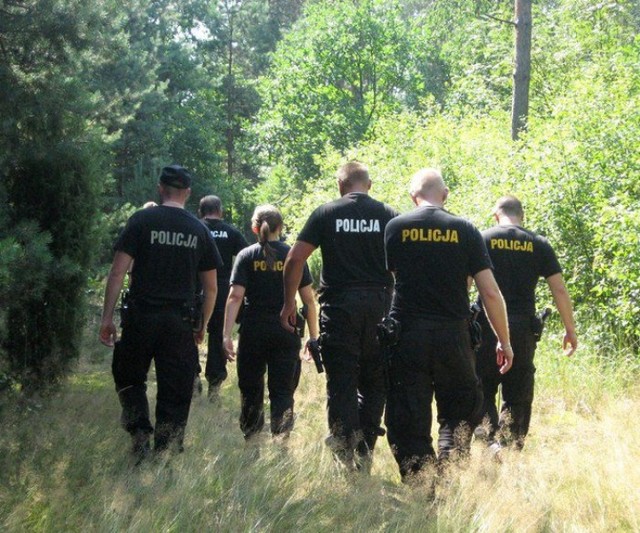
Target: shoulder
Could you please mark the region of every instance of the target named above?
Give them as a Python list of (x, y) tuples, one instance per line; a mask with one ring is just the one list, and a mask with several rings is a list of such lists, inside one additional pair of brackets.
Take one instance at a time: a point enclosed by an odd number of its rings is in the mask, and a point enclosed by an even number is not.
[(291, 249), (291, 246), (285, 242), (281, 241), (271, 242), (271, 244), (275, 250), (276, 249), (279, 253), (284, 255), (286, 256)]
[(261, 250), (261, 247), (259, 243), (255, 243), (253, 244), (248, 246), (241, 250), (238, 254), (238, 258), (248, 256), (250, 256)]
[(146, 209), (141, 209), (133, 213), (127, 222), (131, 224), (142, 223), (146, 221), (156, 219), (160, 212), (158, 206)]
[(310, 218), (312, 217), (319, 218), (330, 214), (338, 210), (342, 207), (348, 203), (343, 196), (342, 198), (328, 202), (317, 207), (311, 214)]
[(224, 220), (217, 220), (217, 225), (218, 227), (227, 231), (231, 233), (239, 232), (237, 228), (232, 224), (231, 223)]
[(411, 213), (400, 214), (394, 217), (387, 223), (386, 228), (386, 232), (388, 233), (412, 223), (415, 218), (413, 212), (409, 212)]
[(412, 222), (420, 217), (416, 209), (410, 211), (405, 213), (399, 214), (393, 218), (393, 220), (389, 222), (395, 224), (400, 224)]
[(255, 244), (250, 246), (246, 247), (239, 251), (236, 257), (235, 264), (239, 265), (244, 263), (253, 259), (259, 251), (261, 247), (257, 244)]
[(367, 195), (363, 201), (373, 207), (383, 212), (391, 218), (397, 217), (400, 213), (394, 208), (388, 204)]
[(491, 227), (483, 230), (482, 229), (481, 235), (482, 233), (482, 237), (486, 240), (500, 236), (504, 232), (500, 225), (495, 225)]
[(149, 213), (149, 218), (159, 218), (161, 217), (167, 220), (179, 220), (190, 225), (195, 229), (199, 231), (205, 231), (206, 227), (201, 220), (184, 208), (159, 206), (142, 210), (143, 214)]
[(447, 223), (450, 228), (459, 230), (462, 235), (466, 235), (471, 240), (480, 241), (484, 241), (485, 238), (475, 224), (471, 221), (461, 216), (450, 213), (446, 210), (442, 210), (443, 214)]
[(468, 229), (468, 230), (479, 233), (480, 235), (480, 231), (476, 225), (470, 220), (466, 218), (449, 212), (443, 209), (443, 213), (448, 216), (452, 223)]
[(553, 247), (550, 242), (548, 238), (546, 236), (532, 232), (530, 232), (534, 241), (538, 243), (542, 246), (548, 249), (553, 251)]
[(241, 235), (241, 232), (238, 227), (233, 224), (230, 223), (225, 221), (224, 224), (227, 229), (232, 233)]

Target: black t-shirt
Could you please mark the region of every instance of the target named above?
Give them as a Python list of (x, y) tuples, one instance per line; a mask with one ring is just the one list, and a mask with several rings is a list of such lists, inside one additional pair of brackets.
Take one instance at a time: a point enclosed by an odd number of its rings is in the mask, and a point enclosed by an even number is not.
[(437, 320), (454, 320), (467, 318), (469, 314), (468, 277), (491, 267), (491, 262), (480, 233), (470, 222), (449, 213), (444, 209), (431, 206), (423, 206), (396, 218), (388, 224), (385, 233), (385, 247), (387, 268), (395, 273), (395, 292), (392, 304), (392, 312), (402, 317), (412, 316)]
[(219, 288), (222, 285), (228, 285), (232, 269), (232, 260), (242, 249), (247, 247), (249, 244), (239, 230), (232, 225), (220, 219), (204, 219), (203, 221), (208, 228), (216, 244), (221, 257), (224, 264), (217, 272)]
[(134, 258), (131, 280), (130, 294), (135, 301), (156, 305), (193, 302), (198, 272), (216, 269), (223, 264), (215, 244), (206, 227), (195, 217), (184, 209), (165, 206), (158, 206), (138, 211), (133, 214), (114, 246), (114, 250), (124, 252)]
[(540, 277), (547, 278), (562, 271), (554, 251), (547, 239), (516, 225), (497, 225), (482, 232), (483, 237), (493, 264), (495, 277), (505, 300), (509, 315), (533, 315), (535, 311), (535, 290), (537, 282)]
[(372, 198), (364, 193), (349, 193), (341, 198), (318, 207), (310, 216), (298, 237), (298, 241), (303, 241), (321, 249), (323, 263), (320, 284), (320, 292), (327, 293), (347, 287), (391, 287), (393, 280), (384, 265), (384, 231), (388, 222), (398, 214), (393, 208)]
[[(269, 270), (262, 246), (258, 243), (243, 249), (236, 257), (231, 277), (231, 285), (239, 285), (245, 287), (245, 318), (257, 315), (269, 315), (278, 317), (284, 301), (283, 266), (290, 246), (279, 241), (270, 241), (269, 245), (273, 248), (275, 256), (275, 270)], [(305, 265), (301, 282), (299, 288), (304, 287), (313, 283), (308, 267)]]

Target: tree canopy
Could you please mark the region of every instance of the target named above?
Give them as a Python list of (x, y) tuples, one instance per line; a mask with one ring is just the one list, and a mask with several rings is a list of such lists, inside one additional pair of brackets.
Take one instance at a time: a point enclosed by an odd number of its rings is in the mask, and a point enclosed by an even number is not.
[(639, 342), (640, 265), (637, 258), (640, 207), (638, 134), (640, 130), (640, 8), (635, 0), (545, 0), (533, 3), (529, 127), (515, 143), (509, 136), (514, 57), (514, 2), (479, 0), (227, 0), (149, 1), (9, 0), (0, 5), (0, 198), (0, 279), (2, 367), (0, 373), (27, 384), (56, 380), (76, 354), (87, 280), (104, 272), (112, 240), (129, 212), (154, 196), (160, 167), (178, 161), (196, 175), (192, 202), (211, 192), (221, 196), (230, 219), (244, 227), (255, 204), (266, 201), (280, 205), (292, 236), (317, 203), (337, 196), (333, 175), (339, 163), (354, 157), (369, 165), (374, 179), (373, 194), (401, 209), (410, 209), (405, 190), (410, 175), (421, 166), (440, 166), (452, 191), (450, 209), (485, 227), (495, 197), (511, 191), (525, 201), (528, 227), (546, 233), (558, 250), (580, 319), (606, 341)]

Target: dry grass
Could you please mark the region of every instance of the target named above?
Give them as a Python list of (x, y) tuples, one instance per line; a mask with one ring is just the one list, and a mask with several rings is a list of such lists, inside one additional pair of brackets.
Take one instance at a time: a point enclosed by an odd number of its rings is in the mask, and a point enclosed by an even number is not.
[(306, 364), (297, 398), (297, 426), (286, 448), (265, 435), (256, 445), (246, 447), (237, 425), (239, 402), (234, 370), (224, 386), (220, 405), (210, 404), (205, 397), (195, 398), (188, 429), (187, 452), (168, 461), (152, 462), (133, 469), (127, 456), (128, 436), (118, 428), (119, 408), (109, 374), (108, 353), (90, 344), (86, 357), (64, 391), (38, 405), (6, 410), (0, 442), (0, 528), (12, 531), (481, 531), (640, 531), (640, 431), (633, 422), (640, 418), (640, 389), (632, 384), (640, 374), (632, 357), (608, 366), (589, 356), (589, 346), (583, 348), (573, 360), (563, 360), (543, 344), (538, 355), (538, 385), (531, 434), (523, 453), (504, 453), (502, 465), (489, 460), (480, 444), (474, 444), (471, 462), (465, 469), (455, 469), (431, 496), (426, 488), (401, 486), (396, 466), (383, 438), (377, 453), (371, 477), (347, 476), (337, 471), (323, 443), (325, 423), (323, 378)]

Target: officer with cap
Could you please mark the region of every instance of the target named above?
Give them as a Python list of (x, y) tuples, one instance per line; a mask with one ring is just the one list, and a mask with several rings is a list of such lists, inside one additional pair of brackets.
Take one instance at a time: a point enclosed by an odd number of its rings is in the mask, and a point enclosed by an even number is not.
[(436, 463), (436, 453), (432, 444), (431, 429), (432, 418), (431, 405), (435, 393), (439, 426), (438, 460), (443, 467), (452, 454), (465, 455), (468, 451), (473, 427), (477, 424), (482, 406), (482, 392), (476, 373), (467, 320), (469, 314), (468, 277), (474, 279), (499, 341), (494, 347), (493, 361), (501, 373), (507, 372), (512, 364), (513, 354), (510, 344), (505, 305), (491, 270), (491, 262), (479, 231), (469, 222), (448, 212), (443, 208), (448, 192), (440, 172), (434, 169), (421, 169), (411, 180), (410, 193), (415, 209), (392, 220), (385, 229), (385, 247), (387, 267), (395, 276), (395, 292), (389, 317), (399, 322), (399, 336), (389, 364), (390, 386), (385, 417), (389, 443), (400, 470), (403, 481), (408, 482), (428, 463)]
[[(571, 300), (564, 283), (561, 268), (552, 247), (547, 239), (523, 228), (524, 212), (521, 202), (514, 196), (508, 194), (497, 201), (493, 214), (498, 225), (482, 232), (483, 237), (493, 264), (495, 277), (506, 302), (509, 319), (509, 326), (515, 356), (513, 367), (510, 372), (504, 375), (500, 374), (492, 363), (492, 346), (496, 344), (494, 334), (486, 325), (486, 316), (482, 313), (478, 318), (484, 330), (483, 341), (477, 353), (477, 369), (483, 385), (484, 399), (483, 413), (488, 419), (489, 430), (488, 435), (489, 444), (498, 445), (513, 443), (517, 449), (522, 449), (529, 427), (534, 391), (534, 354), (543, 323), (536, 314), (535, 301), (535, 289), (539, 279), (545, 277), (565, 328), (563, 347), (567, 356), (572, 355), (578, 346)], [(496, 405), (496, 392), (502, 384), (502, 405), (499, 417)], [(498, 442), (493, 442), (500, 427)]]
[[(207, 229), (199, 220), (184, 209), (191, 190), (191, 176), (182, 166), (172, 165), (162, 169), (158, 186), (163, 205), (141, 210), (133, 214), (114, 246), (115, 254), (107, 282), (99, 338), (102, 343), (114, 348), (112, 371), (122, 410), (121, 423), (132, 436), (134, 453), (139, 462), (150, 451), (150, 434), (154, 433), (155, 451), (160, 452), (171, 446), (181, 452), (191, 400), (192, 388), (198, 359), (196, 344), (203, 340), (204, 328), (194, 332), (192, 326), (196, 278), (200, 279), (204, 293), (203, 310), (206, 324), (213, 310), (217, 291), (216, 270), (222, 263), (214, 242)], [(124, 277), (132, 261), (133, 265), (128, 309), (122, 318), (122, 338), (118, 340), (113, 315)], [(150, 420), (146, 388), (147, 375), (152, 358), (155, 362), (157, 381), (156, 424), (155, 432)]]
[(386, 395), (384, 368), (380, 346), (376, 337), (376, 327), (388, 309), (393, 279), (385, 269), (383, 237), (385, 226), (397, 213), (394, 209), (372, 198), (368, 194), (371, 184), (367, 167), (359, 162), (350, 162), (340, 167), (337, 176), (341, 198), (318, 207), (310, 216), (287, 257), (284, 270), (285, 300), (281, 315), (282, 325), (291, 329), (295, 316), (295, 292), (300, 282), (305, 261), (318, 246), (321, 250), (323, 262), (320, 285), (320, 345), (327, 378), (327, 408), (330, 437), (326, 441), (339, 461), (349, 470), (359, 468), (366, 472), (370, 470), (372, 453), (378, 436), (385, 434), (380, 426)]
[(216, 400), (221, 383), (227, 378), (226, 362), (227, 358), (223, 349), (223, 331), (225, 306), (229, 291), (229, 284), (234, 257), (244, 248), (248, 246), (248, 242), (236, 227), (222, 219), (223, 213), (222, 203), (219, 197), (214, 195), (209, 195), (201, 198), (198, 212), (201, 219), (209, 229), (211, 235), (216, 243), (224, 264), (217, 272), (218, 284), (218, 293), (214, 310), (208, 325), (208, 347), (205, 374), (208, 384), (208, 396), (210, 400)]

